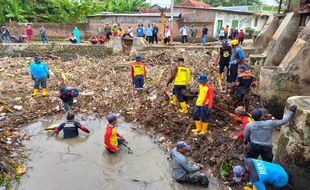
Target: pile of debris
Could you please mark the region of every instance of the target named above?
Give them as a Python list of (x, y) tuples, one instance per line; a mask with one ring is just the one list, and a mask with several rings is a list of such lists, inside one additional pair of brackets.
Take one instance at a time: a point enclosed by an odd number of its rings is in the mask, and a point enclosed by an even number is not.
[[(81, 113), (94, 114), (101, 118), (110, 113), (121, 113), (127, 121), (138, 123), (140, 127), (152, 135), (156, 135), (165, 149), (170, 150), (177, 140), (186, 140), (193, 146), (192, 156), (194, 160), (203, 163), (207, 163), (218, 177), (222, 163), (233, 156), (242, 154), (241, 142), (237, 142), (231, 138), (238, 131), (230, 125), (231, 119), (227, 113), (233, 112), (232, 97), (218, 92), (217, 68), (214, 63), (215, 52), (208, 50), (180, 50), (146, 51), (142, 53), (143, 60), (146, 64), (148, 72), (145, 91), (137, 99), (132, 94), (133, 88), (129, 74), (129, 64), (134, 60), (130, 56), (111, 56), (102, 60), (82, 57), (64, 63), (60, 58), (54, 57), (44, 58), (50, 70), (51, 77), (48, 81), (48, 97), (31, 97), (33, 82), (29, 74), (29, 68), (32, 58), (3, 58), (0, 63), (1, 76), (0, 81), (0, 153), (7, 156), (1, 158), (0, 167), (0, 179), (14, 177), (16, 164), (27, 155), (23, 154), (21, 141), (30, 137), (20, 137), (18, 132), (22, 126), (36, 119), (54, 114), (63, 113), (61, 102), (57, 97), (58, 90), (65, 85), (71, 85), (79, 88), (80, 94), (74, 110)], [(169, 105), (169, 98), (164, 91), (171, 65), (179, 55), (183, 55), (187, 64), (191, 68), (192, 78), (190, 84), (191, 88), (197, 88), (196, 79), (201, 72), (207, 74), (211, 83), (215, 88), (215, 97), (214, 104), (216, 109), (212, 110), (208, 134), (202, 137), (191, 134), (190, 130), (194, 125), (190, 114), (179, 114), (176, 107)], [(252, 95), (251, 107), (257, 107), (259, 100), (257, 96)], [(190, 100), (189, 105), (192, 111), (194, 100)], [(6, 131), (12, 132), (8, 135), (4, 135)]]

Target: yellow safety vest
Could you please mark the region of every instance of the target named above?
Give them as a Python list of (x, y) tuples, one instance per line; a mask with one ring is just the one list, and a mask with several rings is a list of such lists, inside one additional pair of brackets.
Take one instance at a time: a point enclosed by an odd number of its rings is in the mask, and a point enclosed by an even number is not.
[(144, 75), (145, 71), (144, 70), (144, 66), (141, 64), (134, 64), (132, 65), (134, 72), (134, 76), (143, 75)]
[[(111, 132), (111, 135), (109, 139), (107, 139), (111, 144), (113, 147), (117, 148), (118, 146), (118, 141), (116, 129), (115, 127), (111, 128), (112, 127), (107, 127), (105, 133), (107, 133)], [(110, 131), (107, 131), (108, 130)], [(105, 137), (106, 139), (106, 136)]]
[(199, 93), (196, 103), (197, 106), (202, 106), (206, 104), (208, 104), (209, 100), (207, 96), (207, 94), (209, 89), (207, 85), (203, 86), (201, 83), (199, 86)]
[(174, 80), (174, 85), (187, 85), (189, 83), (190, 79), (190, 69), (186, 67), (180, 66), (178, 66), (178, 68), (176, 76)]

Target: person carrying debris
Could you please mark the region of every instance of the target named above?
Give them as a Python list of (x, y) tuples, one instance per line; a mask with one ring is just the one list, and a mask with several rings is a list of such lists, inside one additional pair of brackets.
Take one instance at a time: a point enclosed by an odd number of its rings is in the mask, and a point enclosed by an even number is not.
[(61, 99), (64, 106), (64, 110), (67, 112), (70, 111), (73, 104), (73, 99), (77, 97), (78, 95), (79, 94), (77, 89), (71, 86), (68, 86), (61, 88), (59, 92), (58, 97)]
[(199, 92), (197, 100), (195, 105), (193, 114), (193, 118), (195, 122), (196, 129), (191, 130), (195, 133), (199, 132), (199, 135), (203, 135), (207, 133), (208, 127), (208, 123), (209, 109), (211, 110), (212, 108), (214, 93), (213, 87), (209, 84), (207, 76), (203, 74), (201, 74), (198, 79), (197, 81), (199, 84)]
[(234, 175), (233, 180), (238, 183), (243, 182), (250, 182), (248, 186), (252, 186), (251, 189), (260, 190), (266, 190), (266, 188), (265, 184), (271, 185), (272, 186), (276, 188), (280, 188), (285, 187), (288, 183), (288, 175), (284, 168), (280, 165), (260, 160), (252, 159), (245, 159), (243, 165), (238, 165), (233, 168), (233, 171)]
[(186, 155), (190, 150), (190, 146), (184, 141), (180, 141), (176, 143), (176, 147), (170, 152), (170, 157), (172, 161), (172, 164), (173, 176), (177, 182), (181, 183), (196, 184), (200, 185), (204, 187), (208, 187), (209, 181), (205, 173), (204, 173), (200, 171), (204, 169), (204, 165), (195, 164), (191, 164), (187, 158)]
[(217, 60), (216, 63), (219, 59), (218, 65), (219, 63), (219, 69), (218, 78), (221, 82), (223, 80), (224, 76), (224, 72), (225, 66), (227, 69), (227, 76), (226, 78), (228, 82), (229, 70), (229, 64), (232, 53), (232, 49), (228, 42), (225, 40), (226, 41), (223, 41), (221, 49), (220, 47), (220, 52), (216, 60)]
[(242, 123), (241, 130), (237, 135), (232, 138), (238, 140), (243, 140), (244, 138), (244, 132), (247, 124), (254, 121), (252, 117), (249, 113), (247, 113), (245, 108), (242, 106), (240, 106), (235, 109), (235, 115), (232, 114), (233, 117), (235, 121), (240, 122)]
[(183, 91), (184, 90), (185, 90), (190, 81), (190, 70), (188, 67), (184, 66), (184, 58), (182, 57), (178, 57), (176, 63), (171, 70), (170, 78), (168, 79), (167, 86), (173, 81), (174, 81), (173, 95), (172, 98), (171, 104), (176, 105), (178, 100), (180, 103), (181, 110), (180, 108), (179, 111), (181, 113), (188, 113), (188, 110), (187, 105), (184, 98)]
[[(287, 114), (283, 116), (282, 120), (264, 120), (267, 118), (268, 114), (267, 110), (262, 108), (253, 110), (251, 113), (252, 117), (255, 120), (252, 122), (247, 124), (244, 135), (245, 149), (247, 150), (246, 157), (251, 158), (257, 159), (260, 155), (263, 161), (272, 162), (273, 158), (272, 147), (272, 135), (273, 129), (280, 127), (284, 125), (290, 121), (293, 117), (298, 107), (294, 105), (289, 107), (289, 110)], [(248, 143), (250, 144), (248, 149)]]
[(91, 133), (90, 132), (86, 127), (82, 125), (78, 122), (74, 120), (75, 118), (75, 116), (73, 112), (68, 112), (67, 115), (67, 122), (61, 123), (63, 124), (59, 125), (60, 126), (54, 129), (54, 134), (57, 135), (58, 135), (61, 130), (63, 130), (63, 138), (65, 139), (77, 137), (79, 134), (78, 128), (87, 133)]
[(246, 95), (248, 95), (251, 89), (251, 86), (256, 86), (256, 77), (251, 74), (247, 66), (245, 65), (240, 65), (239, 68), (239, 74), (236, 80), (235, 86), (237, 87), (235, 94), (236, 93), (237, 104), (239, 105), (243, 105), (247, 109), (248, 106), (246, 100)]
[(239, 65), (243, 64), (245, 59), (245, 55), (242, 49), (238, 47), (239, 42), (237, 41), (239, 40), (232, 40), (231, 43), (233, 49), (232, 50), (232, 54), (231, 59), (229, 63), (229, 71), (228, 82), (234, 84), (237, 78), (238, 74), (238, 69)]
[(47, 80), (50, 76), (49, 75), (49, 71), (47, 66), (46, 63), (42, 62), (40, 56), (35, 56), (34, 58), (34, 62), (31, 63), (30, 68), (30, 72), (32, 79), (33, 81), (34, 79), (34, 88), (32, 96), (34, 97), (38, 95), (39, 88), (41, 85), (42, 89), (42, 95), (45, 96), (47, 95), (46, 86), (47, 88)]
[(116, 115), (112, 114), (113, 115), (109, 115), (105, 118), (108, 120), (108, 124), (107, 124), (104, 136), (104, 140), (105, 148), (111, 153), (115, 153), (119, 151), (119, 145), (125, 142), (125, 140), (123, 136), (119, 134), (116, 130), (117, 124), (117, 118), (120, 116)]
[(132, 81), (134, 85), (135, 89), (143, 89), (144, 87), (144, 82), (146, 78), (146, 71), (145, 64), (141, 62), (142, 58), (142, 57), (138, 55), (138, 56), (135, 57), (135, 62), (131, 64), (131, 75)]

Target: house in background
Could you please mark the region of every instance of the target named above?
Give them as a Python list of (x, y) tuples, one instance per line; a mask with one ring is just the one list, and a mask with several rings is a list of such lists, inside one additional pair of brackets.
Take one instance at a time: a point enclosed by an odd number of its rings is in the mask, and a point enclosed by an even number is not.
[(257, 32), (261, 31), (261, 30), (266, 23), (269, 17), (273, 13), (256, 13), (248, 10), (248, 7), (221, 7), (217, 8), (212, 8), (213, 11), (215, 11), (215, 15), (214, 22), (215, 27), (213, 29), (213, 36), (214, 38), (218, 37), (219, 32), (221, 28), (226, 26), (228, 24), (230, 28), (239, 29), (243, 29), (245, 32), (247, 28), (250, 28)]
[(246, 28), (250, 28), (256, 31), (260, 31), (263, 27), (272, 13), (260, 13), (259, 9), (255, 11), (251, 10), (246, 6), (222, 7), (213, 7), (205, 3), (192, 0), (186, 0), (174, 6), (174, 11), (181, 13), (183, 22), (179, 25), (193, 25), (197, 27), (200, 32), (198, 35), (200, 35), (203, 27), (206, 26), (209, 30), (209, 36), (214, 38), (218, 37), (220, 29), (225, 26), (229, 24), (230, 28), (242, 29), (246, 32)]
[[(235, 7), (213, 7), (206, 3), (193, 0), (186, 0), (174, 6), (173, 15), (173, 24), (171, 21), (171, 14), (169, 9), (165, 9), (165, 23), (171, 27), (173, 37), (177, 39), (181, 36), (179, 30), (183, 25), (189, 26), (194, 25), (198, 30), (197, 38), (201, 38), (203, 26), (209, 28), (208, 37), (211, 38), (217, 39), (221, 28), (227, 25), (231, 28), (242, 29), (246, 32), (246, 28), (250, 28), (256, 31), (260, 31), (263, 27), (272, 13), (262, 13), (259, 8), (255, 7), (254, 11), (245, 6)], [(161, 7), (157, 5), (153, 5), (150, 9), (140, 10), (140, 13), (122, 14), (118, 14), (105, 12), (98, 14), (88, 16), (89, 27), (94, 31), (101, 31), (105, 23), (121, 23), (124, 27), (129, 26), (136, 27), (138, 23), (142, 23), (145, 25), (153, 23), (157, 23), (160, 27), (161, 22), (160, 13)]]

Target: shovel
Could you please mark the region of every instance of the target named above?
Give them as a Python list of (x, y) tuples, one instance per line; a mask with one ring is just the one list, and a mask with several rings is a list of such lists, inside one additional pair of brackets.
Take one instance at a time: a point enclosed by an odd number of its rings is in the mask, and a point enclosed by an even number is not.
[(122, 143), (121, 141), (121, 145), (122, 145), (128, 149), (128, 154), (133, 154), (133, 152), (131, 148), (127, 146), (128, 141), (127, 143), (127, 141), (123, 141)]

